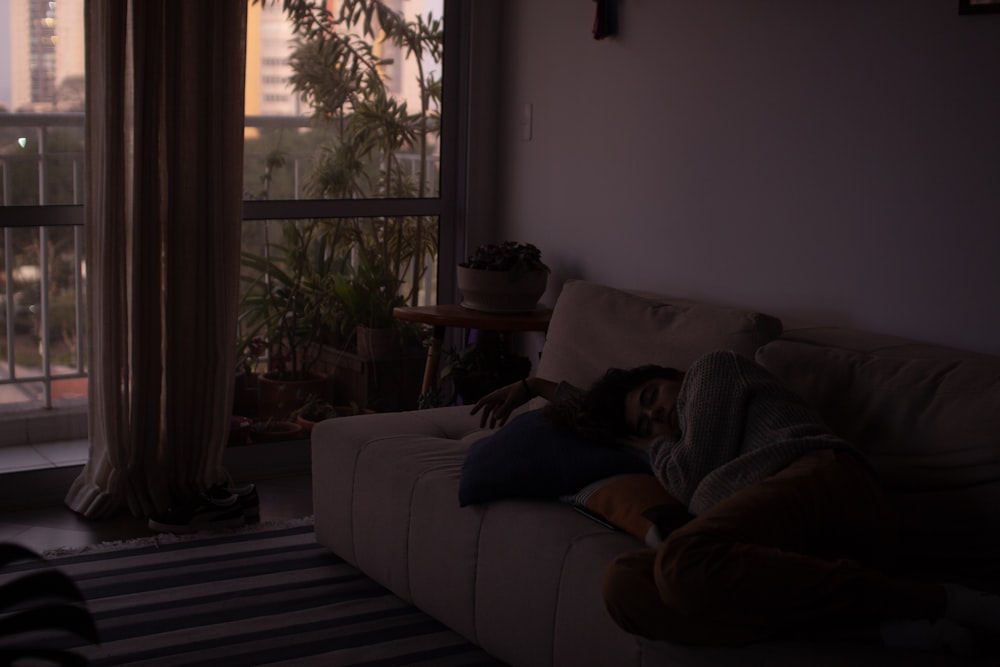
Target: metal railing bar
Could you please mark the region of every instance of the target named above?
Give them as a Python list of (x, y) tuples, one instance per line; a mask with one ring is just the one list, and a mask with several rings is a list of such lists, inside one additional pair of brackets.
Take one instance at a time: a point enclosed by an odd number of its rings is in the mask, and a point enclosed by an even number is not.
[(52, 400), (51, 383), (52, 379), (50, 351), (51, 340), (49, 322), (49, 290), (48, 234), (47, 227), (39, 227), (39, 262), (40, 274), (39, 278), (40, 300), (39, 308), (41, 348), (41, 362), (42, 366), (44, 407), (48, 409), (52, 407)]
[[(0, 386), (7, 385), (16, 385), (38, 382), (45, 382), (47, 378), (43, 375), (36, 375), (28, 376), (20, 375), (15, 378), (0, 378)], [(52, 375), (49, 379), (54, 380), (77, 379), (81, 379), (89, 377), (88, 373), (84, 372), (74, 372), (76, 373), (58, 374)]]
[(12, 232), (11, 228), (4, 228), (4, 258), (5, 280), (5, 306), (8, 375), (12, 380), (16, 379), (15, 356), (14, 346), (15, 334), (14, 290), (13, 269), (14, 259), (12, 245)]
[(294, 218), (394, 217), (417, 216), (440, 216), (443, 208), (443, 202), (437, 198), (407, 198), (400, 199), (334, 200), (256, 200), (243, 202), (243, 220), (254, 220)]
[(84, 127), (84, 112), (76, 112), (42, 112), (10, 113), (0, 114), (0, 126), (17, 127), (58, 126), (71, 126)]
[[(17, 150), (0, 154), (0, 226), (2, 230), (4, 266), (0, 274), (5, 280), (0, 293), (5, 298), (6, 330), (6, 377), (0, 377), (0, 386), (42, 383), (45, 409), (53, 408), (53, 381), (89, 378), (84, 352), (88, 335), (85, 324), (85, 217), (82, 203), (85, 168), (81, 151), (50, 151), (48, 130), (53, 127), (83, 127), (85, 114), (77, 112), (64, 113), (0, 114), (0, 128), (19, 128), (20, 136), (37, 136), (37, 151), (30, 155)], [(280, 220), (294, 218), (396, 218), (414, 216), (442, 219), (444, 202), (439, 195), (425, 198), (286, 200), (252, 200), (243, 202), (243, 221)], [(40, 365), (21, 366), (19, 376), (16, 355), (18, 326), (15, 300), (23, 297), (16, 289), (15, 242), (18, 229), (37, 229), (39, 247), (38, 308), (34, 322), (41, 328), (37, 333), (41, 356)], [(67, 363), (59, 363), (54, 374), (51, 324), (54, 320), (51, 313), (49, 242), (62, 237), (54, 231), (61, 227), (72, 227), (74, 269), (72, 275), (75, 346)], [(8, 205), (13, 198), (12, 165), (34, 162), (38, 186), (38, 205)], [(68, 160), (71, 180), (69, 196), (74, 204), (49, 204), (48, 174)], [(313, 125), (309, 117), (269, 116), (247, 116), (245, 127), (264, 128), (307, 128)], [(292, 155), (292, 197), (303, 196), (306, 155)], [(428, 156), (431, 162), (427, 172), (428, 183), (432, 184), (440, 167), (438, 156)], [(433, 271), (428, 271), (424, 278), (422, 302), (432, 294)], [(417, 155), (398, 155), (400, 161), (408, 165), (411, 174), (416, 174)], [(39, 396), (33, 388), (34, 400)]]
[(78, 204), (45, 205), (44, 210), (39, 206), (0, 206), (0, 227), (27, 227), (50, 226), (82, 226), (84, 222), (84, 213), (83, 206)]
[(83, 283), (84, 252), (83, 247), (84, 239), (82, 227), (75, 227), (74, 232), (74, 259), (75, 263), (74, 282), (76, 337), (77, 341), (75, 365), (78, 373), (86, 375), (83, 362), (83, 351), (86, 347), (86, 335), (84, 306)]

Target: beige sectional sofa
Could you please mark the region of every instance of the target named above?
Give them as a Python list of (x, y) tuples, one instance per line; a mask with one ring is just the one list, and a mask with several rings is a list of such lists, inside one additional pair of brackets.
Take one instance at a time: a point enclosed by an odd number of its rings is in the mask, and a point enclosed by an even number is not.
[[(937, 665), (994, 663), (845, 643), (771, 642), (738, 649), (698, 648), (639, 639), (617, 628), (604, 609), (599, 585), (604, 569), (616, 554), (645, 546), (638, 537), (600, 524), (563, 502), (513, 499), (460, 508), (457, 490), (468, 446), (486, 434), (465, 406), (334, 419), (317, 425), (311, 436), (316, 539), (378, 582), (457, 631), (505, 663), (518, 667), (650, 666), (655, 665)], [(650, 362), (684, 368), (706, 351), (729, 348), (756, 359), (817, 405), (832, 427), (867, 451), (888, 480), (901, 511), (908, 566), (919, 576), (965, 582), (1000, 592), (1000, 359), (862, 332), (820, 327), (782, 332), (781, 322), (765, 314), (643, 293), (627, 292), (584, 281), (569, 281), (557, 300), (536, 374), (585, 386), (611, 366), (627, 367)]]

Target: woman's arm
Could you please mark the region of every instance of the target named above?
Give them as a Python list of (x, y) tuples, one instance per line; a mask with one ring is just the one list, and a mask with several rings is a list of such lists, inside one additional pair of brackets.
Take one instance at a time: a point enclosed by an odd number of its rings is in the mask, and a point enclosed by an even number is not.
[(522, 380), (500, 388), (482, 397), (474, 406), (471, 411), (473, 415), (482, 410), (481, 427), (485, 428), (488, 422), (490, 428), (504, 425), (509, 417), (512, 411), (537, 395), (551, 401), (555, 396), (558, 387), (558, 383), (537, 377), (529, 377)]

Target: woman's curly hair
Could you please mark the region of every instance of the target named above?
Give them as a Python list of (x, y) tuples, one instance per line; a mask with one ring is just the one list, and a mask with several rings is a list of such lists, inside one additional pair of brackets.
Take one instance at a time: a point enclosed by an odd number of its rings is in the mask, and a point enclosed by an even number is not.
[(630, 391), (653, 379), (663, 379), (680, 382), (685, 374), (678, 369), (652, 364), (648, 364), (630, 369), (611, 368), (585, 392), (576, 398), (554, 402), (547, 407), (548, 415), (559, 423), (574, 430), (591, 439), (610, 443), (632, 435), (625, 417), (625, 398)]

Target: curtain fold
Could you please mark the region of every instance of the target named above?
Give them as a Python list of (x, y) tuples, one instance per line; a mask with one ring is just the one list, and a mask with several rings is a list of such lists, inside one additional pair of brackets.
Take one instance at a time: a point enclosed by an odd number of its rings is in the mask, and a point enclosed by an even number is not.
[(65, 497), (69, 507), (89, 517), (109, 516), (125, 508), (137, 516), (164, 509), (172, 499), (224, 479), (222, 459), (227, 437), (233, 389), (241, 230), (246, 0), (87, 0), (85, 7), (87, 90), (85, 207), (89, 349), (89, 460)]

